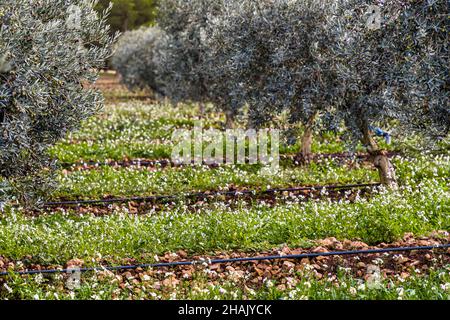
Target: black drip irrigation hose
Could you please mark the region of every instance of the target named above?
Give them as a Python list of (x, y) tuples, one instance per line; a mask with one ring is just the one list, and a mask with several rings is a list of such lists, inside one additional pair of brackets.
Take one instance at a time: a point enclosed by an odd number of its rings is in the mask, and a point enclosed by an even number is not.
[(92, 205), (99, 205), (123, 203), (136, 202), (142, 203), (160, 201), (167, 201), (185, 198), (205, 198), (217, 196), (224, 196), (235, 197), (247, 195), (255, 195), (274, 194), (286, 192), (313, 191), (329, 190), (342, 191), (368, 187), (371, 188), (382, 186), (380, 183), (367, 183), (365, 184), (354, 184), (346, 185), (324, 186), (303, 187), (291, 188), (285, 188), (262, 190), (223, 191), (203, 192), (175, 195), (156, 196), (140, 197), (118, 198), (91, 200), (76, 200), (70, 201), (48, 202), (43, 205), (46, 207), (71, 206)]
[[(74, 163), (60, 163), (60, 167), (65, 168), (69, 168), (75, 166), (94, 166), (98, 167), (109, 166), (130, 167), (135, 166), (150, 167), (163, 166), (161, 167), (172, 166), (180, 166), (193, 165), (196, 163), (193, 161), (189, 164), (180, 163), (174, 162), (169, 159), (161, 159), (157, 160), (134, 160), (126, 161), (122, 160), (112, 161), (105, 161), (101, 162), (97, 161), (90, 161)], [(338, 158), (347, 159), (352, 158), (361, 159), (365, 159), (369, 157), (369, 154), (353, 153), (324, 153), (322, 154), (317, 154), (313, 155), (314, 159), (340, 159)], [(294, 161), (297, 155), (295, 154), (286, 154), (284, 155), (280, 155), (280, 160), (287, 161), (285, 160), (290, 160)], [(218, 167), (224, 164), (209, 164), (205, 162), (202, 162), (202, 165), (208, 165), (214, 167)], [(398, 154), (397, 152), (390, 152), (388, 156), (394, 156)]]
[(175, 267), (181, 266), (208, 265), (231, 263), (250, 262), (269, 260), (269, 261), (280, 260), (297, 260), (305, 258), (313, 258), (331, 256), (339, 256), (362, 255), (400, 252), (421, 251), (425, 251), (439, 249), (450, 249), (450, 244), (446, 244), (444, 245), (426, 246), (406, 247), (375, 249), (348, 251), (339, 251), (319, 253), (309, 253), (293, 255), (260, 256), (254, 257), (248, 257), (224, 259), (204, 259), (192, 261), (185, 261), (162, 263), (121, 266), (107, 266), (73, 269), (75, 268), (67, 269), (31, 270), (25, 271), (0, 272), (0, 276), (17, 275), (51, 274), (62, 273), (71, 273), (80, 272), (82, 273), (100, 271), (119, 271), (154, 268)]

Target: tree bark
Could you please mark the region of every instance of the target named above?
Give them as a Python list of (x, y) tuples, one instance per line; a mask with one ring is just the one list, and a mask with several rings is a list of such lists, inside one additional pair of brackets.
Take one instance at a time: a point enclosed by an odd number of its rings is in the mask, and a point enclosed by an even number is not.
[(128, 15), (127, 15), (123, 22), (122, 27), (122, 32), (128, 31), (129, 18)]
[(200, 102), (199, 105), (199, 110), (201, 115), (203, 116), (205, 113), (205, 104), (202, 102)]
[(397, 189), (398, 187), (395, 171), (395, 169), (391, 163), (387, 153), (385, 150), (380, 150), (369, 129), (369, 125), (365, 124), (362, 129), (363, 137), (362, 142), (366, 147), (370, 156), (371, 161), (378, 170), (379, 174), (380, 182), (384, 185), (392, 189)]
[(226, 129), (233, 129), (234, 127), (234, 119), (235, 117), (232, 111), (227, 111), (225, 112), (226, 118), (226, 125), (225, 123)]
[(309, 164), (312, 159), (312, 152), (313, 132), (313, 128), (317, 113), (313, 113), (310, 117), (305, 125), (305, 130), (302, 137), (301, 142), (301, 150), (297, 157), (297, 161), (301, 164)]

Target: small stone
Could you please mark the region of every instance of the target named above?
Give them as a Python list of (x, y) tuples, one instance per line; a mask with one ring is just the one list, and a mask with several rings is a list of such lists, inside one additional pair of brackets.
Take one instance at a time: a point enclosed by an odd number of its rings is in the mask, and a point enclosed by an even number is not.
[(295, 268), (295, 263), (293, 263), (289, 261), (284, 261), (283, 265), (283, 269), (284, 269), (289, 271)]
[(160, 282), (156, 282), (153, 284), (153, 288), (157, 290), (160, 290), (161, 288), (161, 283)]
[(209, 268), (211, 270), (216, 270), (220, 268), (220, 265), (218, 264), (212, 264), (214, 265), (210, 265)]
[(149, 275), (145, 274), (144, 273), (141, 277), (141, 280), (144, 281), (150, 281), (151, 279), (151, 277)]
[(343, 244), (344, 248), (351, 248), (352, 245), (352, 241), (348, 240), (344, 240)]
[(124, 277), (128, 280), (133, 280), (134, 278), (134, 276), (130, 273), (132, 272), (126, 272), (125, 274), (124, 272)]
[(366, 268), (366, 264), (363, 262), (358, 262), (357, 265), (358, 268), (361, 269)]
[(185, 259), (183, 258), (187, 258), (187, 256), (188, 256), (186, 252), (182, 250), (178, 250), (180, 251), (177, 251), (177, 254), (179, 257)]
[(176, 286), (179, 282), (179, 280), (175, 278), (171, 277), (172, 278), (168, 278), (164, 280), (163, 281), (163, 285), (167, 287), (172, 287)]
[(264, 271), (258, 268), (255, 268), (255, 272), (259, 275), (257, 276), (262, 276), (264, 273)]
[(362, 249), (370, 247), (365, 243), (360, 241), (354, 241), (351, 243), (351, 247), (355, 249)]
[(318, 278), (319, 280), (323, 278), (323, 275), (320, 273), (316, 271), (314, 274), (317, 280)]
[(410, 258), (405, 257), (401, 256), (403, 257), (400, 257), (395, 261), (399, 264), (403, 264), (411, 260), (408, 259)]
[(336, 238), (330, 237), (332, 238), (328, 238), (321, 240), (318, 241), (318, 242), (321, 246), (332, 247), (337, 240)]
[(326, 262), (328, 259), (328, 257), (324, 256), (320, 256), (315, 258), (317, 260), (315, 261), (322, 262)]
[(420, 261), (418, 260), (416, 260), (414, 261), (409, 264), (409, 266), (413, 267), (419, 265), (420, 263)]
[(303, 265), (307, 265), (308, 264), (309, 265), (310, 264), (310, 260), (308, 258), (305, 258), (301, 259), (300, 263)]
[(257, 265), (256, 268), (263, 270), (267, 268), (267, 266), (263, 264), (262, 265), (261, 263)]
[(84, 265), (84, 261), (80, 259), (73, 259), (67, 262), (67, 266), (68, 268), (73, 267), (82, 267)]
[(316, 253), (327, 253), (328, 251), (327, 249), (321, 246), (316, 248), (311, 252)]
[(289, 247), (285, 246), (284, 246), (281, 251), (282, 253), (286, 255), (290, 255), (291, 253), (291, 251)]

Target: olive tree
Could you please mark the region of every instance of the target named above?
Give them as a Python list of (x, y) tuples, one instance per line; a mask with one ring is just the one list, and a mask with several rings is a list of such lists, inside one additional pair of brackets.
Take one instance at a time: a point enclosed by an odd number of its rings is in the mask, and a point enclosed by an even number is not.
[(115, 51), (111, 61), (113, 68), (121, 75), (121, 80), (130, 90), (139, 89), (144, 89), (148, 88), (159, 94), (163, 94), (162, 84), (157, 74), (157, 65), (160, 60), (163, 48), (166, 46), (167, 37), (163, 31), (157, 27), (149, 27), (132, 31), (128, 31), (121, 35), (116, 45)]
[(231, 111), (230, 104), (221, 99), (222, 93), (213, 89), (207, 63), (211, 48), (208, 43), (206, 30), (211, 19), (221, 12), (223, 5), (223, 0), (167, 0), (160, 3), (158, 24), (167, 34), (169, 38), (160, 60), (158, 71), (165, 88), (166, 95), (175, 102), (182, 101), (188, 101), (199, 103), (202, 110), (206, 102), (213, 102), (218, 109), (225, 111), (227, 118), (227, 126), (232, 126), (234, 115)]
[(190, 1), (176, 0), (163, 1), (160, 5), (158, 20), (159, 26), (167, 33), (169, 40), (164, 50), (164, 55), (159, 65), (159, 74), (165, 85), (165, 91), (167, 96), (174, 101), (190, 101), (202, 103), (207, 100), (207, 87), (204, 77), (199, 68), (204, 55), (204, 49), (202, 45), (201, 33), (204, 24), (202, 20), (206, 15), (207, 5), (207, 1), (199, 0)]
[(273, 116), (288, 109), (291, 122), (304, 124), (305, 130), (302, 138), (301, 157), (306, 161), (310, 158), (314, 123), (320, 111), (330, 105), (337, 93), (334, 89), (335, 76), (330, 70), (329, 61), (322, 59), (322, 52), (327, 48), (331, 34), (326, 25), (326, 20), (335, 2), (331, 0), (277, 0), (252, 1), (248, 0), (229, 2), (224, 5), (221, 14), (211, 21), (208, 30), (208, 40), (210, 51), (210, 65), (208, 69), (212, 82), (218, 88), (217, 92), (230, 92), (234, 106), (249, 104), (250, 110), (250, 119), (257, 127), (272, 120)]
[(53, 163), (47, 153), (48, 148), (71, 131), (77, 128), (82, 120), (96, 113), (102, 105), (102, 95), (87, 86), (97, 79), (97, 70), (111, 54), (111, 47), (114, 37), (109, 36), (109, 28), (105, 22), (106, 11), (103, 15), (98, 15), (94, 9), (97, 1), (87, 0), (0, 0), (0, 201), (7, 199), (13, 194), (21, 201), (28, 204), (45, 190), (49, 183), (46, 173)]
[(450, 119), (448, 104), (448, 50), (446, 24), (448, 10), (446, 0), (385, 0), (381, 1), (357, 0), (339, 0), (328, 20), (327, 27), (334, 35), (325, 56), (330, 61), (337, 79), (336, 87), (341, 93), (331, 115), (338, 119), (344, 119), (349, 132), (366, 146), (374, 164), (379, 170), (381, 182), (394, 188), (397, 184), (394, 169), (384, 151), (379, 148), (372, 131), (372, 125), (391, 121), (403, 135), (413, 133), (431, 137), (430, 142), (434, 142), (448, 134)]
[(306, 125), (303, 151), (305, 156), (310, 153), (311, 131), (310, 127), (317, 116), (322, 126), (333, 124), (333, 128), (345, 124), (345, 130), (354, 142), (360, 141), (366, 146), (374, 164), (378, 168), (381, 182), (394, 188), (397, 184), (394, 169), (385, 151), (381, 150), (374, 137), (380, 130), (375, 127), (389, 122), (404, 134), (417, 133), (431, 137), (430, 141), (437, 141), (448, 134), (450, 118), (448, 104), (448, 50), (446, 30), (447, 6), (445, 0), (406, 0), (402, 1), (386, 0), (284, 0), (246, 1), (232, 2), (223, 9), (221, 14), (210, 20), (209, 37), (211, 61), (211, 78), (221, 79), (224, 91), (228, 87), (235, 98), (249, 104), (252, 120), (258, 124), (265, 123), (282, 110), (288, 110), (292, 121), (299, 121)]

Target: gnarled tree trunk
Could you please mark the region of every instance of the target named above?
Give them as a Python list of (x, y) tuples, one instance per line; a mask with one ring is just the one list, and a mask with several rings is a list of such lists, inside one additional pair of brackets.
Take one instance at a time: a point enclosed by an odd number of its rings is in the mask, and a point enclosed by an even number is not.
[(308, 164), (312, 159), (312, 150), (313, 132), (313, 128), (317, 113), (313, 113), (310, 117), (305, 125), (305, 130), (302, 137), (301, 142), (301, 150), (297, 157), (297, 161), (302, 164)]
[(366, 147), (370, 156), (371, 160), (374, 165), (378, 170), (381, 183), (386, 186), (393, 189), (397, 189), (398, 187), (397, 181), (395, 173), (395, 169), (391, 163), (387, 153), (385, 150), (380, 150), (369, 129), (369, 127), (366, 123), (362, 129), (363, 136), (362, 141)]
[(203, 116), (205, 113), (205, 104), (204, 102), (200, 102), (199, 105), (199, 110), (201, 115)]
[(227, 111), (225, 112), (226, 118), (226, 125), (225, 123), (226, 129), (232, 129), (234, 128), (234, 124), (235, 116), (233, 112), (231, 111)]

